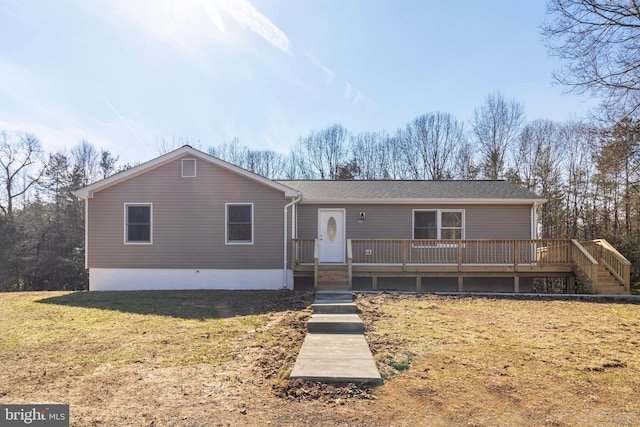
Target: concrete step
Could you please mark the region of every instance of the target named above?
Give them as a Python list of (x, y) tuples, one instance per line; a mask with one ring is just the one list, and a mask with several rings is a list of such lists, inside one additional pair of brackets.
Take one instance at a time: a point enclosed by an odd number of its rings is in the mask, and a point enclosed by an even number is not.
[(336, 301), (318, 300), (312, 304), (312, 309), (314, 314), (354, 314), (358, 312), (357, 306), (352, 302), (336, 300)]
[(289, 378), (297, 378), (327, 382), (350, 382), (376, 384), (381, 384), (382, 380), (374, 361), (367, 342), (362, 334), (307, 334), (291, 374)]
[(320, 333), (329, 334), (333, 333), (338, 334), (362, 334), (364, 331), (364, 325), (363, 323), (357, 314), (313, 314), (307, 323), (307, 331), (310, 333)]

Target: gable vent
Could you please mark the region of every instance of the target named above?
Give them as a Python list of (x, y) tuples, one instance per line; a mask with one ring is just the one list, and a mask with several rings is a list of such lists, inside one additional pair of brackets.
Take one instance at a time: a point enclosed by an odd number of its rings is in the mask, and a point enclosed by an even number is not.
[(187, 159), (182, 159), (182, 177), (195, 177), (196, 175), (196, 159), (190, 158), (185, 158)]

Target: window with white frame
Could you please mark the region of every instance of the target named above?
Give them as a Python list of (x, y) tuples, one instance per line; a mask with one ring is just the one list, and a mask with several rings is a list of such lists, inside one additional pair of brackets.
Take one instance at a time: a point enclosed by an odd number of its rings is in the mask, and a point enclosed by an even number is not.
[(226, 244), (253, 244), (253, 203), (240, 203), (236, 204), (226, 203)]
[(182, 177), (195, 177), (196, 175), (196, 159), (190, 158), (184, 158), (186, 159), (182, 159)]
[(436, 239), (449, 240), (464, 239), (464, 210), (413, 210), (413, 239)]
[(152, 203), (127, 203), (125, 206), (125, 244), (152, 244)]

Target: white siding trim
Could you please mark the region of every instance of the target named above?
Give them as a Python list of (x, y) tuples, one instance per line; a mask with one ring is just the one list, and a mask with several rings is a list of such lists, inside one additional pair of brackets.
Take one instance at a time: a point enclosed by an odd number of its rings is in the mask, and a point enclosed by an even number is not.
[(84, 246), (85, 269), (88, 269), (89, 261), (88, 263), (89, 251), (89, 244), (88, 246), (89, 238), (89, 199), (84, 199), (84, 209), (85, 213), (84, 230), (84, 238), (85, 248)]
[(91, 291), (153, 290), (219, 289), (224, 290), (264, 290), (293, 289), (293, 271), (288, 269), (286, 275), (286, 283), (283, 283), (283, 274), (282, 269), (239, 270), (213, 269), (119, 269), (100, 268), (90, 268), (89, 273), (89, 287)]

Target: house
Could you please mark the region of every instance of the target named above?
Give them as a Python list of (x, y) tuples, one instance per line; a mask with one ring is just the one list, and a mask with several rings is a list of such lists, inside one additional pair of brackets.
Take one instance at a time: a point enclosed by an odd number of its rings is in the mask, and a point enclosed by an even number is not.
[[(606, 272), (594, 256), (604, 245), (594, 241), (585, 246), (571, 240), (536, 240), (536, 208), (545, 201), (534, 194), (505, 181), (273, 181), (186, 146), (78, 190), (75, 194), (85, 200), (86, 258), (91, 290), (197, 289), (290, 289), (305, 286), (352, 289), (466, 290), (531, 291), (534, 277), (578, 277), (593, 291), (628, 291), (628, 274), (617, 250), (606, 248), (610, 268)], [(598, 280), (610, 288), (595, 288)]]

